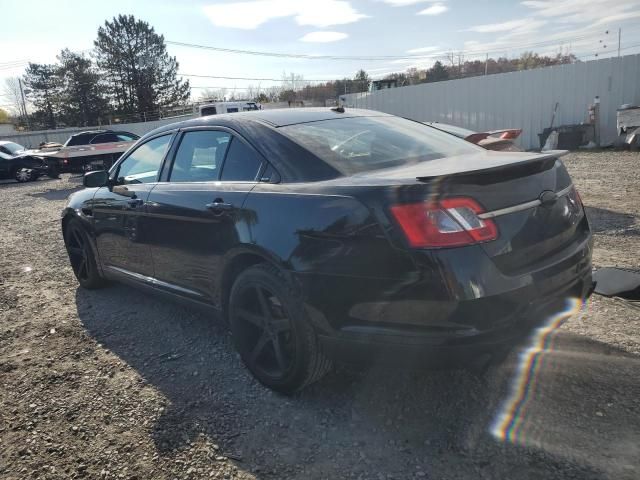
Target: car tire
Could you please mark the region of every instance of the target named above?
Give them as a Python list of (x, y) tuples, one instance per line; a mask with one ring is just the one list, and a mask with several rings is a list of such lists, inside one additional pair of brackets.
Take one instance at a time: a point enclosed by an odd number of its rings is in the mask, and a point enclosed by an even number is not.
[(64, 238), (65, 244), (69, 257), (72, 269), (81, 287), (88, 289), (95, 289), (103, 287), (106, 283), (105, 279), (100, 275), (92, 248), (89, 242), (89, 237), (78, 220), (73, 219), (69, 221), (64, 230)]
[(17, 169), (14, 174), (14, 179), (20, 183), (24, 183), (33, 180), (33, 176), (32, 172), (28, 169), (23, 168), (21, 169)]
[(258, 264), (247, 269), (238, 276), (230, 292), (228, 313), (230, 326), (235, 346), (246, 366), (256, 379), (269, 388), (280, 393), (291, 394), (318, 380), (331, 369), (331, 363), (324, 354), (314, 329), (311, 325), (302, 301), (292, 284), (280, 270), (268, 264)]

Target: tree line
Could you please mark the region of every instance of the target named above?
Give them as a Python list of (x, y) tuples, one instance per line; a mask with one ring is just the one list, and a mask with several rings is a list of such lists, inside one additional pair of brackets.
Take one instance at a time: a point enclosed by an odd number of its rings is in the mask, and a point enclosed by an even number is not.
[(163, 36), (158, 34), (149, 24), (130, 15), (118, 15), (98, 29), (93, 51), (88, 55), (63, 49), (57, 57), (57, 62), (53, 64), (29, 63), (23, 78), (24, 92), (34, 110), (29, 119), (32, 128), (53, 128), (66, 125), (80, 126), (99, 125), (111, 118), (136, 116), (157, 111), (161, 108), (187, 102), (190, 97), (190, 82), (178, 79), (178, 61), (168, 54)]

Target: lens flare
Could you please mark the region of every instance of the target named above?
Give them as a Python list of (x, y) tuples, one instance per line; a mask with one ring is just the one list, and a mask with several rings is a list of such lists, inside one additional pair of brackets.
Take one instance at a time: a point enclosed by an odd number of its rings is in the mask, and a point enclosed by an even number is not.
[(546, 354), (553, 351), (553, 344), (559, 328), (566, 320), (579, 312), (586, 303), (576, 298), (571, 298), (566, 301), (565, 309), (551, 317), (545, 324), (534, 331), (531, 338), (530, 346), (519, 354), (519, 362), (509, 396), (504, 402), (490, 428), (491, 434), (496, 438), (502, 441), (508, 441), (512, 443), (521, 443), (523, 439), (523, 425), (532, 396), (535, 391), (539, 372), (543, 367)]

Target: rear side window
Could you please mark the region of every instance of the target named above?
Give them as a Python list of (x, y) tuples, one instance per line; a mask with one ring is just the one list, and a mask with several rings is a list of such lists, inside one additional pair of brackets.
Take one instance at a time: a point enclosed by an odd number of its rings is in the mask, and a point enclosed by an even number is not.
[(184, 134), (177, 151), (170, 176), (169, 182), (193, 182), (214, 181), (218, 179), (220, 168), (231, 137), (228, 132), (208, 130), (206, 131), (191, 131)]
[(226, 181), (255, 181), (258, 173), (262, 164), (262, 160), (255, 151), (242, 141), (235, 137), (231, 142), (223, 168), (222, 173), (221, 180)]
[(98, 135), (92, 139), (91, 144), (113, 143), (118, 141), (118, 140), (117, 136), (113, 133), (104, 133), (106, 134), (102, 134)]
[(356, 117), (335, 119), (297, 124), (281, 127), (278, 130), (309, 151), (345, 175), (417, 163), (442, 158), (478, 152), (484, 150), (463, 140), (420, 123), (397, 117), (384, 117)]
[(87, 134), (83, 135), (78, 135), (70, 137), (67, 141), (65, 145), (66, 146), (73, 146), (86, 145), (90, 143), (92, 139), (97, 135), (94, 134)]
[(201, 116), (215, 115), (217, 113), (216, 108), (215, 106), (211, 106), (209, 107), (205, 107), (201, 109)]

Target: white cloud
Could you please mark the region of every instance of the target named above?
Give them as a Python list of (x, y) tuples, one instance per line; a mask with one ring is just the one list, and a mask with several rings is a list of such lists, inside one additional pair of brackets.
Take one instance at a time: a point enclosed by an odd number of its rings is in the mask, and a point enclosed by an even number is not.
[[(616, 20), (625, 20), (633, 17), (633, 10), (640, 8), (640, 0), (617, 0), (614, 2), (607, 0), (526, 0), (520, 3), (529, 8), (537, 15), (549, 18), (565, 23), (574, 23), (599, 22), (604, 16), (619, 16)], [(629, 16), (622, 15), (626, 12)]]
[(519, 28), (527, 25), (531, 20), (527, 19), (520, 19), (499, 23), (478, 25), (472, 27), (467, 30), (480, 33), (490, 33), (505, 32), (515, 30)]
[(300, 41), (307, 42), (313, 42), (324, 43), (333, 42), (341, 40), (348, 38), (348, 34), (342, 32), (326, 31), (314, 31), (307, 34), (300, 38)]
[(439, 15), (447, 11), (448, 7), (445, 5), (441, 3), (435, 3), (435, 4), (419, 12), (418, 11), (418, 15), (425, 15), (434, 16)]
[(202, 7), (205, 13), (214, 25), (222, 27), (242, 29), (255, 29), (267, 21), (278, 18), (294, 17), (298, 25), (308, 25), (322, 28), (330, 26), (353, 23), (368, 16), (356, 11), (348, 1), (338, 0), (311, 1), (293, 0), (254, 0), (245, 2), (227, 3), (217, 3)]
[(382, 0), (383, 2), (395, 7), (400, 7), (414, 5), (420, 3), (430, 3), (438, 1), (439, 0)]
[(409, 55), (410, 54), (431, 53), (440, 50), (440, 47), (436, 46), (430, 46), (426, 47), (423, 47), (410, 49), (406, 51)]

